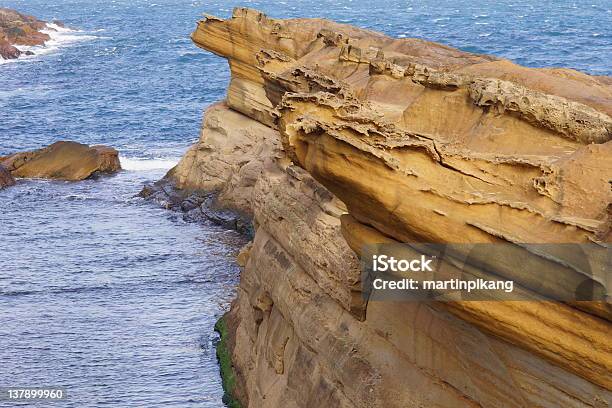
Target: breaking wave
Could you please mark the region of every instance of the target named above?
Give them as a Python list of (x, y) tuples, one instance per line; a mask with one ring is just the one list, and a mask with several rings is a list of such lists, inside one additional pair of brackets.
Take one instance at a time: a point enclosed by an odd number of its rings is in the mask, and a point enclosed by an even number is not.
[(163, 170), (168, 170), (175, 166), (179, 162), (180, 158), (155, 158), (151, 159), (147, 158), (132, 158), (120, 157), (121, 166), (124, 170), (133, 171)]
[[(101, 38), (99, 36), (87, 34), (85, 31), (72, 29), (64, 27), (51, 23), (46, 23), (47, 27), (40, 32), (50, 35), (50, 39), (44, 45), (32, 46), (16, 45), (15, 47), (24, 53), (17, 59), (6, 60), (0, 57), (0, 64), (15, 62), (32, 60), (42, 55), (45, 55), (57, 52), (61, 48), (65, 47), (78, 42), (89, 41)], [(35, 55), (24, 55), (28, 51), (33, 52)]]

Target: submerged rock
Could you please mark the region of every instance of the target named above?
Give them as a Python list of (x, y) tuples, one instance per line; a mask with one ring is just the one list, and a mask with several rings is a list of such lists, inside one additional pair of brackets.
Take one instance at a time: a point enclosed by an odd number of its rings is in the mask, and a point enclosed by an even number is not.
[(59, 141), (47, 147), (37, 150), (19, 153), (0, 158), (0, 164), (7, 168), (15, 177), (28, 178), (45, 178), (77, 181), (85, 179), (99, 173), (114, 173), (121, 169), (118, 153), (114, 148), (100, 145), (92, 146), (70, 141)]
[(4, 166), (0, 165), (0, 189), (10, 186), (14, 185), (15, 184), (15, 180), (11, 173), (7, 170)]

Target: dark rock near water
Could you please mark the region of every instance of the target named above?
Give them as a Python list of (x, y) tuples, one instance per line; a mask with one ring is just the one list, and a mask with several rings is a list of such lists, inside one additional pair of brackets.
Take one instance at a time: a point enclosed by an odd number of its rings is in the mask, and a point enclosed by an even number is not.
[(181, 211), (181, 203), (185, 198), (186, 195), (180, 191), (175, 189), (173, 184), (168, 182), (164, 179), (163, 179), (153, 184), (149, 184), (144, 187), (137, 196), (156, 202), (166, 209), (170, 209), (178, 211)]
[(250, 234), (252, 231), (252, 223), (250, 218), (243, 215), (236, 211), (223, 206), (217, 201), (217, 196), (214, 194), (209, 194), (199, 208), (202, 214), (208, 219), (219, 225), (221, 225), (227, 228), (235, 230), (242, 233)]
[(243, 214), (239, 211), (227, 207), (220, 203), (216, 192), (207, 192), (199, 191), (193, 192), (177, 189), (171, 180), (163, 179), (153, 184), (145, 186), (137, 196), (147, 199), (155, 201), (165, 208), (170, 210), (179, 211), (184, 213), (183, 219), (192, 222), (199, 222), (210, 221), (214, 223), (250, 236), (254, 235), (253, 234), (252, 218), (247, 215)]

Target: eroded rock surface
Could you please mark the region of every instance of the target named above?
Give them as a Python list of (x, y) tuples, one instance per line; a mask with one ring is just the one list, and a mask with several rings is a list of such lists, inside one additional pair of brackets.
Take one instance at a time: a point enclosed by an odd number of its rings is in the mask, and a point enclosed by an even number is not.
[(0, 189), (11, 186), (15, 184), (15, 180), (11, 173), (4, 167), (0, 164)]
[[(512, 302), (368, 302), (362, 299), (358, 259), (364, 244), (386, 242), (491, 243), (595, 243), (603, 247), (610, 245), (612, 92), (610, 78), (593, 77), (567, 69), (528, 69), (494, 57), (470, 54), (424, 40), (388, 38), (380, 34), (320, 19), (274, 20), (255, 10), (238, 8), (228, 20), (208, 16), (191, 36), (198, 46), (228, 59), (232, 75), (225, 102), (208, 109), (200, 140), (164, 180), (187, 195), (215, 192), (217, 205), (237, 209), (253, 218), (255, 239), (239, 256), (243, 269), (238, 296), (226, 318), (231, 335), (238, 397), (247, 407), (609, 407), (612, 403), (612, 334), (610, 303)], [(519, 279), (555, 285), (554, 275), (526, 276), (511, 261), (503, 272), (517, 273)], [(608, 292), (606, 281), (596, 283)]]
[(60, 141), (41, 149), (19, 153), (0, 158), (0, 164), (10, 171), (14, 177), (25, 178), (44, 178), (77, 181), (86, 179), (98, 173), (113, 173), (121, 169), (118, 153), (114, 148), (100, 145), (92, 146), (70, 141)]

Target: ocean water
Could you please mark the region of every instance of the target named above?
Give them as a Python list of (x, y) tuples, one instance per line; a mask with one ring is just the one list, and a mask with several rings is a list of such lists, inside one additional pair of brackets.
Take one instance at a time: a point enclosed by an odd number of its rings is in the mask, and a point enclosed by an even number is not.
[(159, 179), (197, 138), (203, 108), (223, 97), (229, 77), (226, 61), (193, 47), (189, 35), (203, 12), (228, 17), (235, 5), (259, 8), (273, 17), (325, 17), (379, 31), (398, 37), (418, 37), (437, 41), (472, 52), (494, 54), (533, 67), (567, 66), (597, 75), (612, 75), (612, 3), (602, 0), (585, 2), (558, 0), (476, 1), (427, 0), (415, 1), (246, 1), (236, 2), (189, 0), (8, 0), (0, 4), (47, 20), (62, 19), (69, 28), (50, 31), (54, 39), (43, 48), (34, 48), (36, 55), (16, 61), (0, 61), (0, 156), (66, 139), (117, 147), (125, 170), (116, 176), (76, 183), (21, 180), (16, 187), (0, 191), (0, 386), (63, 386), (70, 397), (54, 407), (222, 407), (222, 392), (214, 352), (212, 327), (234, 295), (238, 272), (232, 257), (245, 239), (218, 226), (187, 224), (180, 216), (133, 197), (145, 183)]

